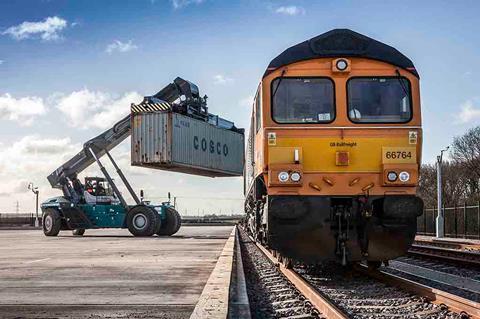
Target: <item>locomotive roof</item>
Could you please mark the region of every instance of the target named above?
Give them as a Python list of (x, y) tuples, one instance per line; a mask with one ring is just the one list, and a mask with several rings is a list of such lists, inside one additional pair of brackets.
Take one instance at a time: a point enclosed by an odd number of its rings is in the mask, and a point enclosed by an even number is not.
[(328, 57), (359, 57), (372, 59), (388, 63), (404, 69), (419, 77), (412, 61), (396, 49), (388, 45), (348, 29), (334, 29), (293, 46), (287, 49), (271, 61), (264, 75), (264, 77), (274, 70), (278, 68), (292, 63), (310, 59)]

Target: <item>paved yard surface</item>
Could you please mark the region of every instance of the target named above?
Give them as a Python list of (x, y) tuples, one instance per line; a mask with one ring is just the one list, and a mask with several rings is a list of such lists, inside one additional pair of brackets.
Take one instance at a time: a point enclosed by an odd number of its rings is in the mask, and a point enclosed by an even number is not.
[(70, 232), (61, 232), (59, 237), (45, 237), (40, 230), (0, 230), (0, 318), (188, 318), (194, 307), (232, 229), (232, 226), (188, 226), (181, 229), (174, 237), (162, 237), (136, 238), (131, 236), (127, 230), (87, 230), (84, 237), (73, 237)]

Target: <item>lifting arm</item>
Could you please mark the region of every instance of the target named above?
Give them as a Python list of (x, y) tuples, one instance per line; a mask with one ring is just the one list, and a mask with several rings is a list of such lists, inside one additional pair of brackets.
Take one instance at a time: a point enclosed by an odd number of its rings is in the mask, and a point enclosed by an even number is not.
[(53, 188), (58, 188), (63, 189), (65, 185), (74, 180), (78, 174), (95, 162), (95, 159), (92, 154), (99, 158), (119, 144), (129, 136), (131, 127), (130, 120), (130, 114), (117, 123), (111, 128), (85, 143), (82, 150), (69, 160), (50, 174), (47, 178)]
[[(78, 202), (82, 196), (81, 191), (81, 184), (78, 180), (77, 175), (95, 162), (99, 164), (102, 172), (110, 183), (120, 201), (125, 205), (125, 201), (103, 166), (99, 160), (103, 155), (107, 154), (137, 204), (140, 202), (127, 180), (114, 161), (108, 152), (111, 150), (131, 135), (131, 115), (129, 114), (118, 122), (111, 128), (97, 136), (84, 143), (82, 150), (50, 174), (47, 178), (52, 187), (61, 189), (66, 197), (71, 198), (74, 202)], [(194, 84), (178, 77), (170, 84), (153, 96), (146, 96), (141, 104), (146, 105), (154, 103), (167, 103), (173, 111), (208, 120), (208, 114), (206, 104), (206, 97), (200, 97), (198, 87)]]

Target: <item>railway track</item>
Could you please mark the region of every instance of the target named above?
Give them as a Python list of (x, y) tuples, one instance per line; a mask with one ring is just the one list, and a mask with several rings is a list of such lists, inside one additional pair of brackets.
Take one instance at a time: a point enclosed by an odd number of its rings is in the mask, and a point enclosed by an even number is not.
[[(338, 267), (323, 270), (311, 269), (305, 266), (296, 266), (289, 270), (272, 252), (255, 242), (252, 238), (248, 237), (249, 243), (255, 246), (276, 268), (303, 297), (308, 307), (313, 307), (316, 311), (309, 310), (309, 313), (314, 313), (318, 316), (300, 315), (298, 318), (314, 318), (318, 317), (335, 318), (364, 318), (383, 317), (412, 318), (480, 318), (480, 304), (441, 290), (433, 288), (381, 271), (373, 271), (361, 265), (357, 265), (349, 272), (339, 271)], [(245, 233), (242, 233), (243, 238), (247, 238)]]
[(447, 248), (468, 251), (475, 251), (480, 252), (480, 245), (466, 240), (452, 238), (450, 239), (438, 239), (429, 237), (417, 236), (415, 239), (414, 244), (423, 245), (433, 246), (443, 248)]
[(432, 258), (441, 260), (445, 260), (465, 265), (480, 266), (480, 250), (477, 245), (469, 247), (466, 245), (462, 245), (455, 243), (446, 243), (426, 242), (416, 241), (412, 246), (408, 252), (408, 255)]
[(279, 270), (308, 301), (323, 315), (328, 318), (336, 319), (349, 318), (346, 314), (305, 280), (302, 276), (292, 269), (288, 268), (276, 258), (271, 252), (261, 245), (255, 243), (259, 249), (272, 263), (276, 264)]
[(393, 286), (398, 287), (407, 291), (426, 298), (432, 302), (441, 306), (445, 306), (452, 311), (458, 314), (463, 318), (470, 318), (475, 319), (480, 318), (480, 303), (472, 301), (454, 294), (450, 293), (418, 283), (396, 275), (380, 270), (369, 270), (365, 265), (356, 265), (354, 270)]

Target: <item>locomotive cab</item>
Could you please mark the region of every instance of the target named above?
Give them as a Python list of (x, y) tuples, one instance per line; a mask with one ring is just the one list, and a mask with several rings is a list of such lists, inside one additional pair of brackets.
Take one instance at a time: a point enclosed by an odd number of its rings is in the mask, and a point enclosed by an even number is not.
[(344, 264), (353, 261), (365, 260), (373, 262), (386, 261), (405, 254), (412, 243), (416, 232), (416, 220), (423, 210), (423, 201), (416, 196), (422, 137), (418, 73), (409, 59), (392, 47), (352, 31), (343, 29), (331, 31), (287, 49), (270, 63), (259, 86), (254, 103), (247, 151), (245, 203), (249, 231), (259, 240), (265, 243), (284, 257), (309, 262), (338, 259)]

